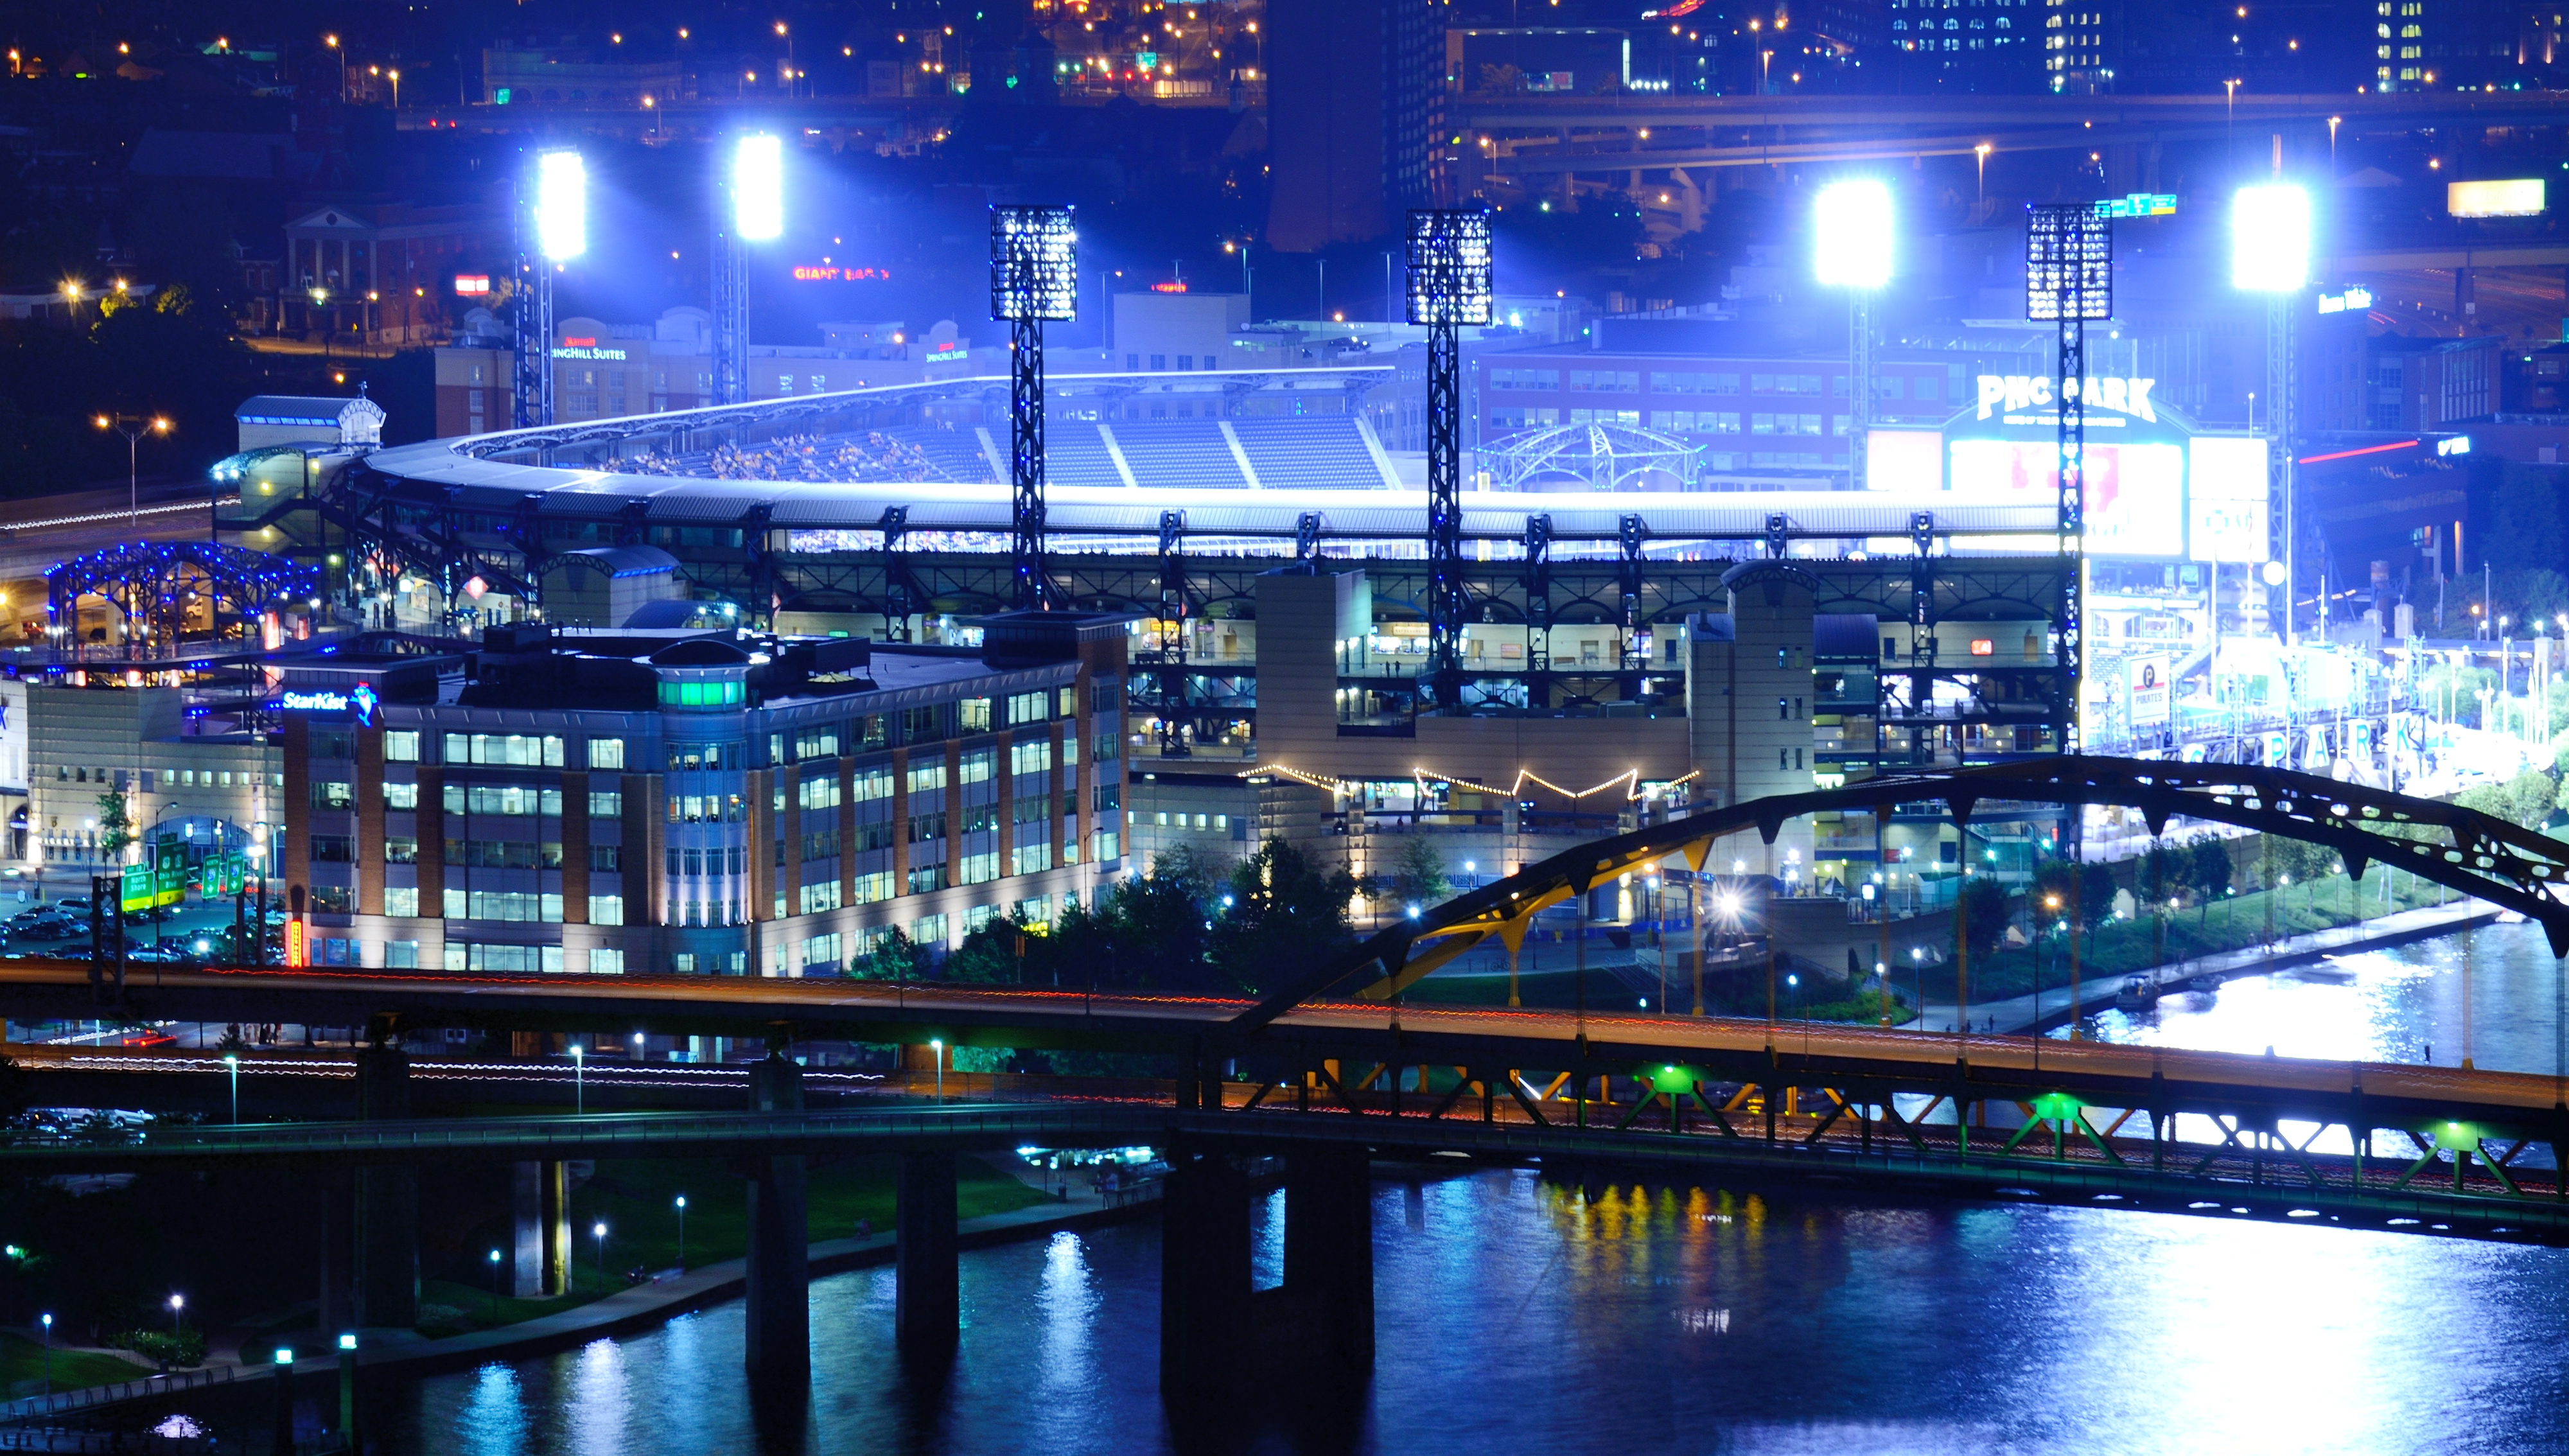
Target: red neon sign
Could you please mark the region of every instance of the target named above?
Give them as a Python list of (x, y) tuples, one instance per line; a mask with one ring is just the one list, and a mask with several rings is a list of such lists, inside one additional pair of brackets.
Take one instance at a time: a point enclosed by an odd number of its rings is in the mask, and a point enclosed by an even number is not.
[(309, 964), (308, 959), (305, 922), (299, 917), (288, 918), (285, 926), (284, 947), (284, 962), (291, 967), (300, 967)]

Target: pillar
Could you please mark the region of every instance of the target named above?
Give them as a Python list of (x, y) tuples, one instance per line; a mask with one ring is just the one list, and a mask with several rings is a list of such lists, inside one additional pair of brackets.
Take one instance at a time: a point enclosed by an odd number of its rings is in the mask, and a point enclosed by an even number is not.
[(322, 1333), (332, 1336), (353, 1327), (352, 1290), (355, 1179), (351, 1171), (335, 1170), (322, 1174), (320, 1193), (319, 1283), (317, 1326)]
[[(371, 1327), (408, 1328), (418, 1319), (417, 1170), (406, 1166), (369, 1165), (355, 1173), (355, 1234), (354, 1324)], [(410, 1111), (407, 1055), (379, 1040), (357, 1052), (358, 1116), (366, 1121), (408, 1118)]]
[(1250, 1203), (1247, 1180), (1226, 1158), (1177, 1148), (1170, 1153), (1171, 1171), (1164, 1185), (1161, 1368), (1163, 1402), (1197, 1406), (1216, 1401), (1236, 1390), (1254, 1364), (1245, 1334), (1252, 1282)]
[(548, 1297), (567, 1294), (572, 1242), (568, 1222), (566, 1164), (558, 1161), (517, 1163), (512, 1166), (513, 1247), (511, 1251), (513, 1293), (518, 1297)]
[(1368, 1159), (1362, 1151), (1296, 1151), (1288, 1156), (1285, 1175), (1284, 1287), (1305, 1323), (1304, 1349), (1320, 1361), (1350, 1372), (1370, 1369), (1374, 1353), (1371, 1182)]
[(959, 1334), (959, 1281), (957, 1256), (956, 1157), (951, 1151), (902, 1154), (898, 1190), (896, 1268), (896, 1335), (902, 1350), (930, 1356), (952, 1350)]
[[(748, 1198), (745, 1364), (752, 1376), (788, 1378), (808, 1374), (810, 1366), (809, 1246), (805, 1159), (800, 1156), (763, 1156), (752, 1161)], [(801, 1067), (775, 1048), (768, 1057), (750, 1068), (752, 1111), (800, 1111), (804, 1105)]]

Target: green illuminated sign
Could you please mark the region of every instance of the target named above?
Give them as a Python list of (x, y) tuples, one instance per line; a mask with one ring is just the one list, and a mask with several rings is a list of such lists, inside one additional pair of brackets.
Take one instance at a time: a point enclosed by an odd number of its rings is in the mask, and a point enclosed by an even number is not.
[(2111, 218), (2128, 218), (2170, 215), (2177, 210), (2178, 197), (2173, 194), (2141, 194), (2137, 193), (2118, 198), (2100, 199), (2094, 205), (2096, 215)]

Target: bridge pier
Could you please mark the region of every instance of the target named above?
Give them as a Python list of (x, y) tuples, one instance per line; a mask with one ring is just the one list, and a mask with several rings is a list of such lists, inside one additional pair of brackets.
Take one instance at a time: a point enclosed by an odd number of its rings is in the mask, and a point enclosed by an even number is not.
[(896, 1334), (899, 1347), (907, 1354), (935, 1357), (952, 1352), (959, 1335), (959, 1278), (957, 1231), (957, 1155), (943, 1151), (902, 1154), (898, 1187), (896, 1252)]
[(1260, 1331), (1263, 1346), (1284, 1342), (1332, 1372), (1360, 1376), (1370, 1370), (1374, 1356), (1373, 1251), (1370, 1166), (1364, 1152), (1296, 1151), (1286, 1161), (1284, 1285), (1261, 1298)]
[[(747, 1238), (745, 1367), (754, 1378), (807, 1377), (810, 1368), (809, 1248), (805, 1158), (772, 1155), (753, 1158), (749, 1172)], [(774, 1047), (768, 1058), (750, 1067), (750, 1090), (752, 1111), (800, 1111), (804, 1105), (801, 1067)]]
[(1161, 1382), (1164, 1402), (1185, 1406), (1213, 1405), (1238, 1388), (1253, 1365), (1247, 1331), (1252, 1289), (1251, 1211), (1247, 1179), (1226, 1157), (1177, 1147), (1169, 1153), (1171, 1171), (1164, 1184), (1161, 1348)]
[[(354, 1324), (371, 1327), (410, 1328), (418, 1319), (417, 1173), (411, 1167), (367, 1166), (356, 1171), (354, 1201)], [(357, 1052), (358, 1118), (369, 1121), (407, 1119), (411, 1113), (407, 1054), (378, 1040)]]
[(557, 1160), (512, 1164), (513, 1248), (512, 1252), (513, 1291), (519, 1297), (554, 1297), (569, 1293), (569, 1264), (572, 1246), (567, 1205), (566, 1164)]

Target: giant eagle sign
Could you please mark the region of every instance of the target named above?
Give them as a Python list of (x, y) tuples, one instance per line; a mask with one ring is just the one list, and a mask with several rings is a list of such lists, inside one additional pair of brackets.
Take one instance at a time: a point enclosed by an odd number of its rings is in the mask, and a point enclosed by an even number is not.
[[(1987, 420), (2000, 410), (2012, 415), (2029, 410), (2054, 408), (2054, 382), (2049, 376), (1986, 375), (1977, 376), (1977, 419)], [(2104, 377), (2091, 376), (2067, 381), (2075, 393), (2082, 395), (2089, 411), (2101, 410), (2156, 424), (2158, 420), (2149, 395), (2156, 382), (2154, 378)]]

